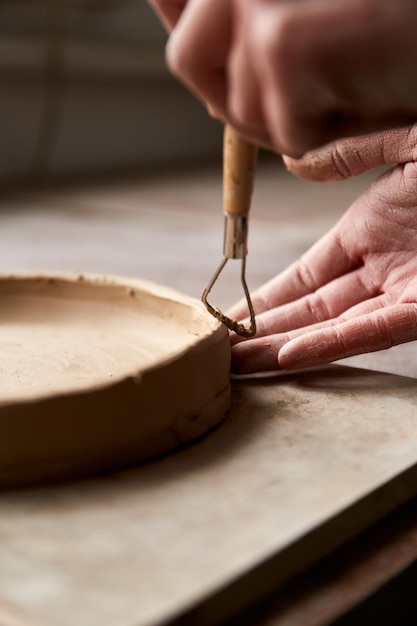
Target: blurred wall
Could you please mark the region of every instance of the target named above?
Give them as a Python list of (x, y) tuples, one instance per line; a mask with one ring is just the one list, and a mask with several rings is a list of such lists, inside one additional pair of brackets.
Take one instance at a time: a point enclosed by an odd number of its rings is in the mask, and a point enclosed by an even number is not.
[(203, 107), (169, 75), (164, 62), (165, 33), (145, 0), (3, 0), (0, 4), (0, 181), (81, 173), (117, 171), (217, 156), (221, 148), (221, 126), (209, 118)]

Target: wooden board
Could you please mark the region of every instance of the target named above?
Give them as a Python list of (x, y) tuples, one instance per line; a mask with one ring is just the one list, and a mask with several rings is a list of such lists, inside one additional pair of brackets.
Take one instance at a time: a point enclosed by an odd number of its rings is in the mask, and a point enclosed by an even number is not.
[(233, 382), (233, 408), (227, 421), (204, 440), (174, 455), (129, 471), (79, 483), (2, 494), (0, 505), (0, 623), (4, 626), (74, 626), (140, 626), (175, 622), (175, 618), (185, 614), (185, 623), (214, 623), (283, 582), (359, 532), (417, 492), (417, 381), (403, 377), (335, 366), (305, 373)]

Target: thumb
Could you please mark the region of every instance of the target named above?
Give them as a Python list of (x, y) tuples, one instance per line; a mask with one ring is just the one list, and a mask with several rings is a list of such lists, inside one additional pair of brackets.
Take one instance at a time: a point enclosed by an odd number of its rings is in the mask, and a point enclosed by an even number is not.
[(301, 159), (295, 159), (287, 156), (283, 157), (284, 163), (290, 172), (302, 178), (315, 181), (337, 181), (359, 175), (371, 169), (382, 165), (408, 162), (417, 160), (417, 124), (410, 126), (367, 135), (343, 139), (331, 143), (317, 150), (309, 151)]

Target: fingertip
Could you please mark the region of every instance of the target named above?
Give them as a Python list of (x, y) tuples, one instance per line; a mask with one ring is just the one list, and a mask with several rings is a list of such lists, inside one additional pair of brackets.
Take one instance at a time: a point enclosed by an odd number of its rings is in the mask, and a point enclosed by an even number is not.
[(281, 369), (286, 370), (299, 369), (305, 366), (303, 360), (298, 357), (293, 355), (291, 351), (285, 350), (282, 347), (277, 356), (278, 363)]
[(247, 340), (232, 346), (231, 372), (235, 374), (250, 374), (260, 372), (274, 371), (280, 369), (278, 361), (278, 351), (271, 341), (266, 342), (261, 341), (256, 340)]
[(295, 370), (327, 364), (334, 360), (320, 344), (318, 344), (315, 337), (310, 337), (310, 342), (304, 337), (298, 337), (286, 343), (280, 350), (278, 354), (278, 361), (280, 368), (287, 370)]
[(291, 173), (298, 177), (315, 182), (324, 182), (329, 181), (333, 182), (346, 179), (339, 171), (335, 169), (332, 158), (328, 155), (328, 150), (323, 148), (322, 150), (312, 151), (306, 153), (299, 158), (294, 158), (287, 155), (283, 155), (283, 159), (286, 169)]
[(195, 60), (195, 55), (189, 53), (188, 49), (190, 45), (184, 38), (181, 28), (179, 26), (171, 32), (165, 47), (165, 58), (167, 66), (171, 73), (188, 85), (192, 82), (193, 77), (197, 70)]

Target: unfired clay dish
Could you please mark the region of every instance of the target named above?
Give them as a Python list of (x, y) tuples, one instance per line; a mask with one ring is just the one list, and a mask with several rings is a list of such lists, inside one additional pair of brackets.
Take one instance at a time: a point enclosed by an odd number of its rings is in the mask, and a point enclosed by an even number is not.
[(170, 450), (203, 434), (221, 421), (230, 406), (230, 385), (229, 378), (230, 350), (227, 330), (207, 313), (201, 303), (164, 287), (138, 280), (64, 275), (14, 275), (0, 277), (0, 485), (72, 476), (134, 463)]

